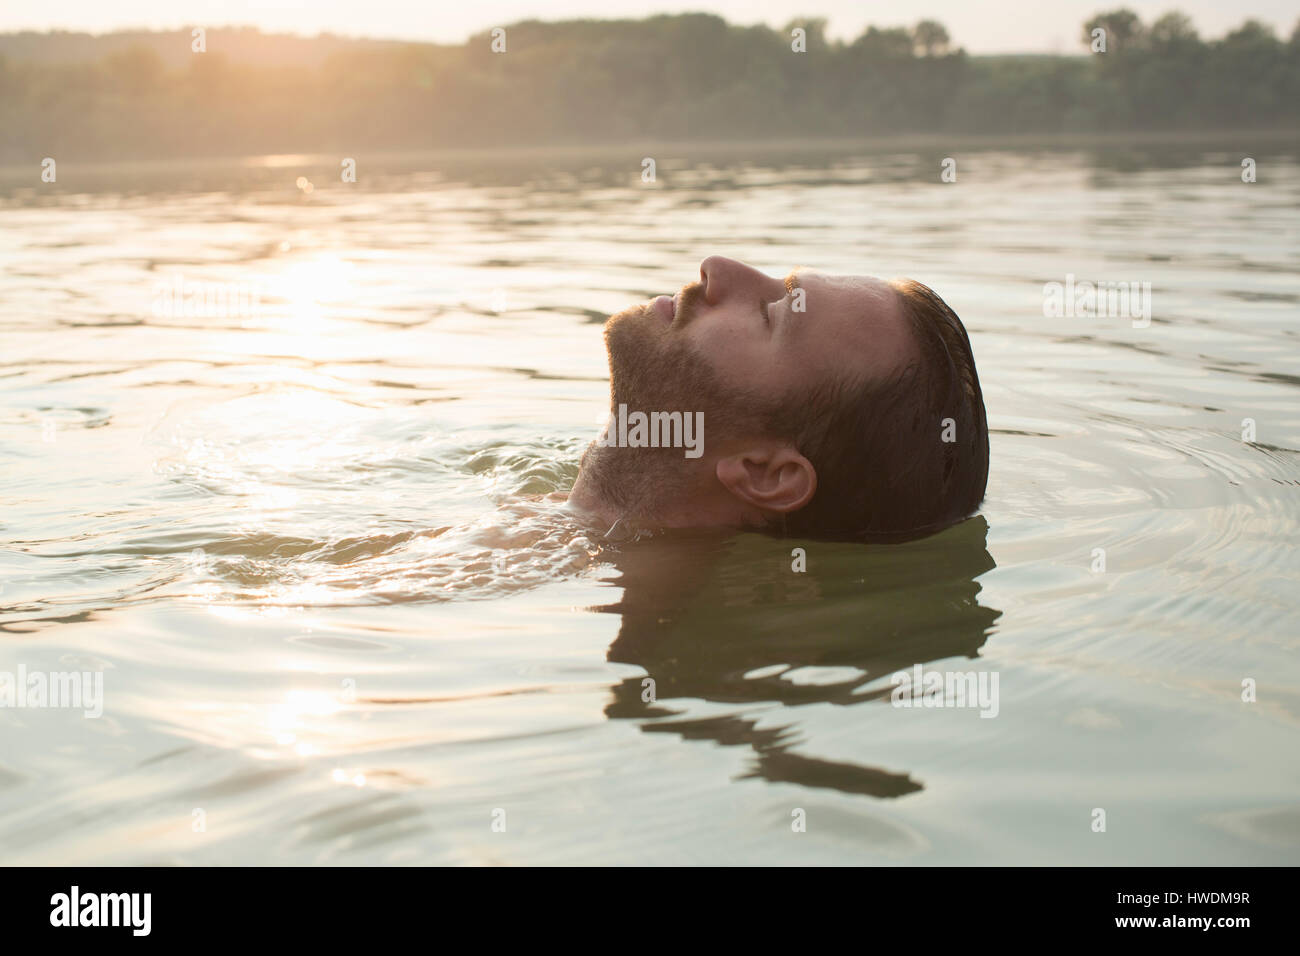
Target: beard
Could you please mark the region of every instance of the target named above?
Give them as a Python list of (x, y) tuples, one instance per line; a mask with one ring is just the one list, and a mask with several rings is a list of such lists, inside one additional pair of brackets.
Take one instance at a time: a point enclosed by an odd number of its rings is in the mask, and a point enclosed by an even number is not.
[[(604, 333), (611, 375), (611, 416), (624, 404), (628, 411), (680, 413), (683, 419), (701, 412), (713, 448), (730, 438), (765, 432), (772, 400), (724, 384), (706, 358), (691, 347), (681, 332), (692, 317), (700, 286), (690, 286), (682, 291), (673, 323), (665, 323), (652, 305), (637, 305), (616, 314), (606, 322)], [(712, 475), (707, 446), (703, 458), (685, 459), (683, 448), (623, 447), (597, 442), (588, 447), (580, 465), (600, 497), (629, 517), (653, 521), (672, 504), (687, 500)]]

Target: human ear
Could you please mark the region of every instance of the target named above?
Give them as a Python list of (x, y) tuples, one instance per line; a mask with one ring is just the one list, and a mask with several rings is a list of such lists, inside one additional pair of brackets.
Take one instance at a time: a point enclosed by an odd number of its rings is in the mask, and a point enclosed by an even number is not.
[(756, 447), (720, 458), (716, 465), (716, 474), (719, 481), (734, 497), (747, 504), (765, 511), (785, 514), (797, 511), (810, 501), (816, 489), (816, 472), (811, 462), (790, 445), (772, 448)]

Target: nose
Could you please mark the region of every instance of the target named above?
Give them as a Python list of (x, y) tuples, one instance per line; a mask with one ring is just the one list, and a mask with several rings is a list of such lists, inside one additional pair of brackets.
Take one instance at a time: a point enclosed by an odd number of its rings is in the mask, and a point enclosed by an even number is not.
[(716, 305), (733, 296), (740, 295), (750, 298), (760, 294), (776, 293), (771, 297), (778, 298), (784, 291), (784, 283), (736, 260), (716, 255), (707, 257), (701, 262), (700, 273), (704, 300), (711, 305)]

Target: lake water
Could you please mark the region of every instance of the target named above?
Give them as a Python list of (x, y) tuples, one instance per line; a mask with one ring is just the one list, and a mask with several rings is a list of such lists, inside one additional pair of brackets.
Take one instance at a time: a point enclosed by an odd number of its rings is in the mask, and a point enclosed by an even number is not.
[[(656, 182), (642, 183), (641, 150), (358, 159), (356, 183), (341, 183), (337, 156), (105, 167), (60, 163), (54, 185), (27, 169), (0, 174), (0, 672), (103, 674), (103, 716), (70, 708), (0, 707), (0, 855), (6, 863), (1071, 863), (1300, 863), (1300, 555), (1300, 153), (1293, 142), (1226, 148), (676, 148), (657, 154)], [(940, 292), (969, 326), (992, 428), (989, 495), (979, 516), (919, 543), (882, 547), (687, 534), (632, 541), (582, 531), (548, 495), (566, 491), (608, 405), (600, 324), (609, 313), (693, 280), (704, 255), (729, 254), (780, 276), (794, 266), (919, 278)], [(997, 676), (997, 708), (891, 706), (894, 673), (914, 669)], [(1044, 283), (1150, 282), (1150, 315), (1045, 315)], [(239, 309), (191, 314), (165, 288), (220, 290)], [(1258, 182), (1240, 181), (1244, 155), (1258, 161)], [(957, 182), (939, 182), (944, 157), (957, 158)], [(792, 571), (792, 547), (806, 548), (807, 571)]]

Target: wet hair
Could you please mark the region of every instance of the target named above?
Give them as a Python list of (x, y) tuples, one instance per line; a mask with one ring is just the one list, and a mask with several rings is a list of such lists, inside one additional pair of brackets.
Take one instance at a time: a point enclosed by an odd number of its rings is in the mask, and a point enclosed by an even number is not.
[(797, 536), (850, 540), (906, 540), (936, 531), (972, 514), (983, 499), (987, 483), (989, 452), (986, 412), (968, 336), (959, 318), (935, 292), (915, 280), (895, 280), (890, 284), (898, 293), (916, 348), (915, 358), (885, 380), (859, 379), (816, 385), (788, 405), (790, 416), (780, 427), (815, 468), (818, 488), (806, 507), (777, 519), (778, 529)]

